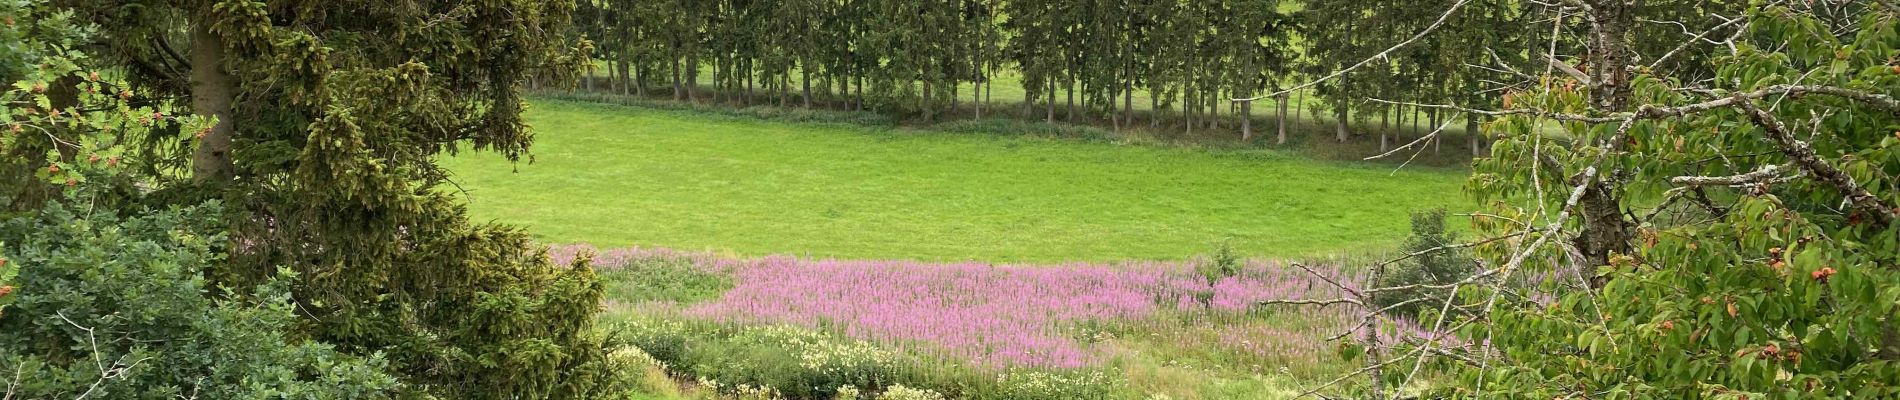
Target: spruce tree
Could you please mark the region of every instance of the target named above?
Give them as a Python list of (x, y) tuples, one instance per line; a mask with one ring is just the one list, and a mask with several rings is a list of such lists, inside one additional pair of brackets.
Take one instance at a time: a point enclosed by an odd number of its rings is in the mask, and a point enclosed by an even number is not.
[(513, 0), (470, 3), (446, 1), (263, 1), (229, 0), (131, 1), (59, 0), (51, 4), (99, 27), (98, 40), (85, 44), (131, 81), (134, 100), (216, 120), (208, 128), (145, 137), (144, 153), (160, 158), (145, 172), (162, 197), (190, 203), (206, 199), (224, 200), (228, 259), (207, 273), (219, 285), (250, 288), (286, 268), (298, 273), (291, 293), (309, 336), (355, 354), (382, 354), (411, 389), (441, 398), (589, 398), (600, 395), (604, 353), (590, 331), (602, 288), (586, 265), (555, 265), (517, 228), (469, 222), (436, 158), (466, 150), (491, 152), (514, 161), (527, 156), (533, 135), (521, 115), (526, 105), (519, 90), (535, 76), (574, 77), (589, 44), (570, 35), (571, 1)]

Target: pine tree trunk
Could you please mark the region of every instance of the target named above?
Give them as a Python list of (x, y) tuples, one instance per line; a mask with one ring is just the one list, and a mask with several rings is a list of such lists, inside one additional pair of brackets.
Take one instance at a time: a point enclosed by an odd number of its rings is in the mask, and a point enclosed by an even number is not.
[(201, 116), (214, 117), (217, 121), (208, 130), (204, 131), (194, 152), (192, 164), (192, 181), (200, 183), (222, 184), (230, 181), (235, 176), (231, 150), (235, 128), (231, 106), (236, 96), (236, 86), (231, 77), (221, 66), (226, 56), (223, 39), (201, 23), (195, 23), (192, 29), (192, 40), (190, 52), (191, 97), (193, 113)]
[(812, 108), (812, 89), (810, 67), (809, 62), (801, 59), (801, 69), (803, 107), (807, 109)]

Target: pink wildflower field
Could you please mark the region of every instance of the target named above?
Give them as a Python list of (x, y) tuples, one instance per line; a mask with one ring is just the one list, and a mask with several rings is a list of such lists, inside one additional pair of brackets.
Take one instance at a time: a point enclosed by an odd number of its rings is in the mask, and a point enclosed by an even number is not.
[[(785, 324), (834, 332), (854, 338), (999, 367), (1077, 368), (1100, 364), (1107, 355), (1075, 336), (1077, 324), (1095, 322), (1139, 325), (1162, 314), (1201, 313), (1210, 325), (1233, 320), (1261, 301), (1277, 299), (1326, 299), (1339, 297), (1339, 289), (1306, 273), (1274, 262), (1250, 261), (1236, 274), (1210, 283), (1194, 269), (1199, 261), (1099, 263), (1032, 265), (810, 259), (782, 256), (743, 259), (657, 249), (594, 250), (584, 246), (557, 247), (551, 255), (562, 263), (583, 252), (593, 251), (596, 268), (608, 270), (651, 259), (685, 259), (706, 272), (732, 276), (735, 286), (715, 300), (675, 306), (680, 315), (701, 321), (756, 325)], [(1241, 353), (1264, 357), (1289, 354), (1309, 356), (1324, 348), (1323, 339), (1353, 327), (1363, 309), (1346, 306), (1273, 306), (1278, 313), (1293, 313), (1316, 322), (1288, 328), (1254, 325), (1221, 327), (1213, 344)], [(1422, 338), (1425, 333), (1409, 321), (1391, 321), (1381, 333)], [(1335, 280), (1352, 286), (1363, 279), (1352, 274), (1325, 271)]]

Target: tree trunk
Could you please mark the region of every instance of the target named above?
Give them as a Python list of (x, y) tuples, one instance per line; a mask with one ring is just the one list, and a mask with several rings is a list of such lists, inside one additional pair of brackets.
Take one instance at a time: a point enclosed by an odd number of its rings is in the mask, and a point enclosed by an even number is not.
[(973, 82), (972, 101), (975, 110), (975, 119), (981, 119), (984, 106), (984, 89), (986, 85), (987, 77), (980, 77), (977, 82)]
[(623, 95), (629, 95), (633, 93), (633, 79), (631, 75), (632, 71), (630, 63), (625, 61), (618, 63), (618, 69), (621, 81), (620, 94)]
[(1054, 79), (1049, 79), (1048, 82), (1049, 91), (1046, 95), (1046, 123), (1053, 123), (1055, 114), (1054, 107), (1056, 95), (1056, 83)]
[(1482, 143), (1480, 139), (1481, 131), (1480, 123), (1475, 115), (1466, 115), (1466, 134), (1471, 154), (1474, 158), (1483, 157), (1485, 154), (1482, 147)]
[(1031, 95), (1032, 91), (1025, 87), (1023, 101), (1021, 105), (1022, 109), (1021, 116), (1026, 119), (1033, 118), (1033, 106), (1035, 103), (1035, 98)]
[(954, 79), (951, 79), (951, 83), (949, 87), (951, 91), (948, 96), (951, 100), (948, 111), (950, 113), (954, 113), (960, 106), (960, 82), (958, 82)]
[(812, 108), (812, 96), (813, 98), (810, 68), (808, 61), (801, 61), (801, 70), (803, 104), (804, 108), (808, 109)]
[(1302, 90), (1293, 92), (1294, 111), (1292, 116), (1304, 118), (1303, 107), (1303, 96), (1304, 90)]
[(231, 107), (236, 94), (235, 84), (221, 65), (226, 56), (223, 40), (201, 23), (196, 23), (192, 28), (192, 41), (190, 53), (191, 97), (193, 114), (216, 118), (216, 123), (200, 135), (198, 146), (195, 150), (192, 165), (192, 181), (200, 183), (222, 184), (230, 181), (234, 176), (234, 165), (230, 154), (235, 130)]
[[(1590, 92), (1591, 102), (1598, 111), (1607, 113), (1627, 111), (1632, 93), (1628, 68), (1630, 54), (1628, 30), (1634, 21), (1633, 3), (1625, 0), (1586, 0), (1591, 6), (1589, 18), (1591, 34), (1587, 59), (1592, 81)], [(1607, 265), (1611, 254), (1629, 252), (1632, 231), (1630, 222), (1624, 219), (1620, 201), (1611, 185), (1600, 177), (1591, 182), (1583, 182), (1587, 187), (1579, 204), (1584, 226), (1574, 243), (1585, 258), (1586, 269)], [(1599, 287), (1607, 281), (1601, 276), (1592, 279), (1592, 287)]]
[(983, 83), (984, 89), (982, 104), (985, 106), (989, 106), (993, 104), (993, 76), (986, 76)]
[(686, 74), (685, 89), (686, 97), (689, 102), (699, 102), (695, 93), (698, 85), (698, 79), (699, 66), (696, 56), (689, 56), (685, 64)]
[(1391, 121), (1390, 120), (1394, 111), (1390, 109), (1385, 109), (1380, 114), (1380, 128), (1382, 137), (1388, 132), (1392, 131)]
[(1427, 116), (1429, 120), (1428, 126), (1435, 131), (1439, 131), (1440, 134), (1432, 138), (1434, 155), (1441, 154), (1443, 132), (1438, 129), (1440, 125), (1439, 114), (1436, 110), (1427, 110)]
[(1347, 124), (1347, 119), (1349, 115), (1349, 106), (1342, 102), (1335, 107), (1336, 129), (1336, 133), (1337, 141), (1341, 143), (1348, 141), (1349, 135)]
[(724, 55), (714, 57), (714, 67), (712, 81), (712, 103), (718, 103), (725, 101), (724, 97), (733, 90), (721, 90), (722, 88), (737, 87), (736, 76), (733, 74), (736, 68), (732, 65), (734, 60)]
[(1252, 101), (1245, 101), (1240, 103), (1240, 115), (1243, 134), (1243, 142), (1252, 143), (1251, 114), (1251, 107)]
[(1130, 75), (1123, 93), (1123, 105), (1122, 109), (1123, 119), (1127, 124), (1132, 126), (1134, 123), (1133, 116), (1134, 114), (1132, 106), (1132, 94), (1135, 88), (1132, 71), (1128, 71)]
[(1150, 114), (1150, 129), (1158, 129), (1160, 121), (1162, 117), (1162, 110), (1160, 106), (1159, 99), (1161, 90), (1155, 87), (1151, 87), (1149, 96), (1151, 105)]
[(671, 70), (673, 89), (673, 100), (678, 101), (684, 100), (685, 96), (682, 78), (683, 74), (680, 67), (682, 60), (678, 59), (669, 60), (669, 66)]
[(1287, 140), (1288, 94), (1283, 93), (1276, 97), (1276, 101), (1278, 104), (1277, 132), (1276, 145), (1284, 145)]
[(1068, 81), (1067, 99), (1065, 120), (1071, 122), (1075, 122), (1075, 95), (1077, 83), (1072, 75)]

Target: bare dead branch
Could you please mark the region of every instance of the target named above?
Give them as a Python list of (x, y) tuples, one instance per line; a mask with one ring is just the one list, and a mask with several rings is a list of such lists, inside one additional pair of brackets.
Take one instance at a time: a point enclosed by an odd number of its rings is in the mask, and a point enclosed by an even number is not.
[(1796, 139), (1776, 117), (1753, 104), (1752, 100), (1738, 99), (1734, 103), (1745, 112), (1755, 124), (1763, 128), (1765, 132), (1777, 145), (1780, 150), (1820, 182), (1833, 187), (1844, 196), (1856, 208), (1872, 217), (1879, 226), (1884, 226), (1893, 221), (1900, 210), (1886, 203), (1855, 182), (1853, 178), (1819, 157), (1808, 143)]
[(1557, 59), (1553, 54), (1544, 54), (1545, 61), (1560, 71), (1572, 77), (1585, 86), (1594, 86), (1591, 79), (1581, 71), (1571, 66), (1567, 63), (1561, 60)]
[(1303, 263), (1296, 262), (1291, 264), (1326, 282), (1351, 294), (1355, 297), (1360, 297), (1364, 296), (1358, 290), (1345, 285), (1333, 279), (1310, 268)]
[(1703, 41), (1707, 36), (1720, 30), (1730, 25), (1747, 20), (1744, 18), (1734, 18), (1720, 24), (1692, 37), (1658, 58), (1649, 65), (1649, 68), (1654, 69), (1660, 66), (1672, 57), (1699, 41)]
[(1713, 100), (1672, 107), (1644, 106), (1635, 112), (1616, 113), (1603, 116), (1591, 116), (1554, 112), (1536, 109), (1486, 110), (1450, 105), (1392, 101), (1377, 99), (1368, 100), (1386, 104), (1451, 110), (1472, 114), (1496, 117), (1505, 116), (1529, 116), (1563, 121), (1593, 123), (1627, 122), (1631, 120), (1646, 120), (1685, 116), (1715, 109), (1735, 106), (1742, 101), (1781, 95), (1797, 98), (1811, 94), (1820, 94), (1844, 98), (1887, 111), (1900, 117), (1900, 101), (1886, 95), (1840, 87), (1810, 85), (1776, 85), (1752, 91), (1734, 94)]
[(1679, 176), (1671, 179), (1671, 183), (1680, 186), (1689, 187), (1712, 186), (1733, 186), (1768, 183), (1774, 182), (1785, 178), (1781, 171), (1787, 167), (1772, 165), (1765, 165), (1752, 172), (1742, 174), (1726, 176)]
[(1255, 305), (1311, 305), (1328, 306), (1342, 304), (1350, 304), (1364, 307), (1366, 305), (1357, 300), (1348, 298), (1334, 298), (1336, 299), (1313, 300), (1309, 299), (1293, 300), (1266, 300), (1255, 303)]

